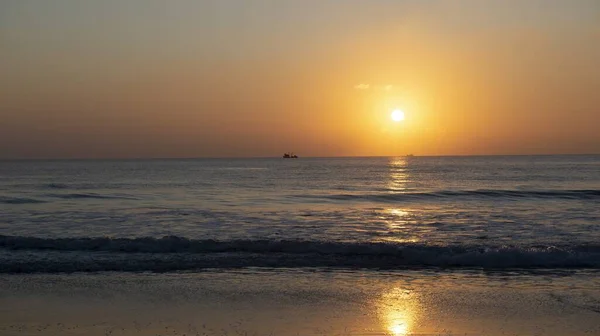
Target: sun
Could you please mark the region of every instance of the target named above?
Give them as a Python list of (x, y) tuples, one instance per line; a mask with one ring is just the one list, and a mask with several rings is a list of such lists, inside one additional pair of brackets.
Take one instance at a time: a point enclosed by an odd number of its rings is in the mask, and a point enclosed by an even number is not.
[(405, 119), (405, 115), (403, 111), (398, 109), (396, 109), (392, 111), (391, 115), (391, 119), (395, 122), (400, 122), (404, 120)]

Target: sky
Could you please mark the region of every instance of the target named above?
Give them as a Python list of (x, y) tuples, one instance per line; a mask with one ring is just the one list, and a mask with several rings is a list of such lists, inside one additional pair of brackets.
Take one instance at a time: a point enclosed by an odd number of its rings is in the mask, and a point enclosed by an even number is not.
[[(273, 157), (292, 150), (301, 156), (482, 155), (600, 153), (600, 2), (596, 0), (563, 1), (553, 0), (462, 1), (342, 0), (124, 0), (0, 0), (0, 158), (139, 158), (196, 157)], [(405, 113), (405, 121), (393, 122), (389, 115), (397, 108)]]

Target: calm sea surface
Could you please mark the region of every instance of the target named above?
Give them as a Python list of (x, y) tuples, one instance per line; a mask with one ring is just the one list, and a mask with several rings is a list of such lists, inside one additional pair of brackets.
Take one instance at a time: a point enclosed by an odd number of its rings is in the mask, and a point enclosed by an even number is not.
[(503, 157), (442, 157), (137, 160), (31, 161), (0, 161), (0, 273), (21, 273), (109, 271), (186, 271), (215, 268), (266, 267), (273, 268), (400, 269), (442, 268), (511, 269), (600, 269), (600, 156), (507, 156)]
[(600, 333), (600, 156), (518, 156), (512, 157), (432, 157), (354, 158), (40, 161), (0, 161), (0, 335), (144, 336), (159, 335), (248, 335), (305, 336), (342, 335), (365, 336), (452, 335), (489, 336), (512, 335), (586, 336)]

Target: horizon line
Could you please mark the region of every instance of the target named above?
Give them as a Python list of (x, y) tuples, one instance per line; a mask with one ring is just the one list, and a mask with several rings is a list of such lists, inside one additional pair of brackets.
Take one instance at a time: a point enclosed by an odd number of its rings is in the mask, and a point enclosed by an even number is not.
[[(51, 158), (0, 158), (0, 162), (3, 161), (66, 161), (73, 160), (71, 161), (117, 160), (190, 160), (213, 159), (279, 159), (283, 157), (279, 156), (223, 156), (173, 157), (160, 157), (100, 157), (96, 158), (90, 157), (77, 157), (67, 158), (63, 157)], [(433, 155), (419, 155), (415, 154), (399, 155), (359, 155), (337, 156), (300, 156), (299, 158), (317, 159), (322, 158), (383, 158), (406, 157), (419, 157), (423, 158), (442, 157), (496, 157), (519, 156), (598, 156), (600, 153), (557, 153), (555, 154), (455, 154)]]

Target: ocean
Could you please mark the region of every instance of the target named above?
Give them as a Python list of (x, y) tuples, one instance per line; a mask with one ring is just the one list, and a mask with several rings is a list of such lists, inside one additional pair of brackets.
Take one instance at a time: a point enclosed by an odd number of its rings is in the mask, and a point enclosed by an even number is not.
[(0, 333), (8, 335), (94, 335), (216, 334), (297, 335), (502, 335), (600, 335), (600, 155), (570, 155), (566, 156), (516, 156), (210, 159), (98, 160), (28, 160), (0, 161), (0, 310)]

